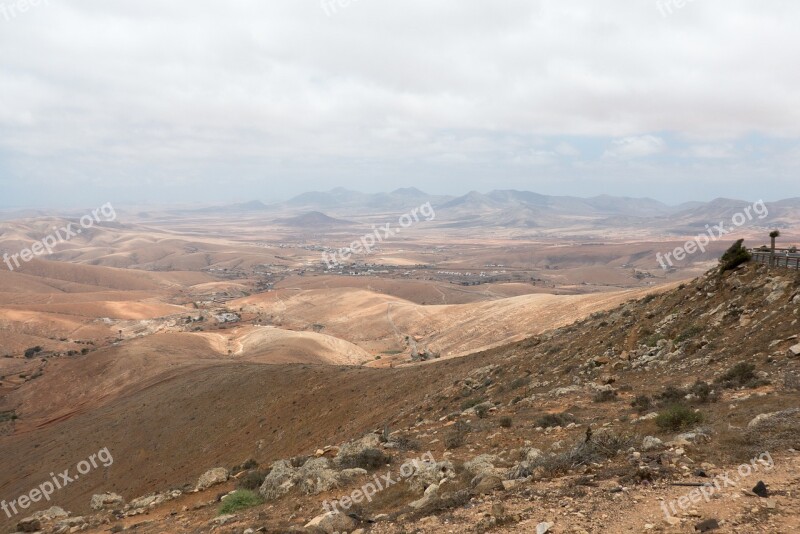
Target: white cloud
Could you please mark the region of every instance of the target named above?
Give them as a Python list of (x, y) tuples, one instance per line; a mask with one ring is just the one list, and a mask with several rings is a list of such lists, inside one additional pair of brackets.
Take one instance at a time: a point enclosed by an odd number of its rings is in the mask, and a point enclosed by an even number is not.
[(629, 159), (649, 156), (661, 153), (666, 149), (666, 144), (663, 139), (652, 135), (643, 135), (641, 136), (633, 136), (620, 139), (614, 140), (611, 147), (604, 153), (604, 157), (611, 158)]
[(732, 143), (724, 143), (722, 144), (703, 144), (691, 146), (689, 152), (691, 156), (704, 159), (724, 159), (734, 157), (734, 148)]
[(580, 156), (581, 152), (575, 147), (568, 143), (564, 142), (560, 142), (559, 144), (555, 146), (554, 151), (558, 154), (564, 156), (571, 157), (575, 157)]
[[(206, 185), (195, 191), (230, 191), (212, 186), (220, 173), (270, 181), (291, 171), (292, 181), (275, 183), (273, 189), (288, 192), (326, 185), (375, 183), (375, 169), (395, 169), (414, 162), (413, 174), (454, 180), (465, 188), (480, 188), (482, 184), (465, 180), (462, 163), (502, 172), (506, 165), (541, 164), (549, 155), (525, 151), (519, 139), (561, 139), (579, 136), (610, 146), (598, 166), (665, 152), (665, 141), (646, 132), (662, 132), (706, 147), (719, 146), (749, 134), (794, 139), (800, 136), (800, 69), (790, 69), (800, 51), (800, 4), (791, 2), (752, 3), (745, 0), (707, 0), (691, 3), (664, 19), (653, 2), (597, 3), (556, 0), (505, 0), (501, 6), (481, 0), (354, 0), (329, 17), (318, 0), (234, 1), (198, 4), (187, 0), (119, 2), (77, 0), (44, 4), (0, 24), (0, 180), (25, 180), (33, 185), (86, 177), (113, 186), (140, 179), (179, 184), (174, 175)], [(552, 149), (561, 156), (590, 158), (589, 152), (564, 142)], [(690, 156), (708, 160), (713, 151), (696, 147)]]

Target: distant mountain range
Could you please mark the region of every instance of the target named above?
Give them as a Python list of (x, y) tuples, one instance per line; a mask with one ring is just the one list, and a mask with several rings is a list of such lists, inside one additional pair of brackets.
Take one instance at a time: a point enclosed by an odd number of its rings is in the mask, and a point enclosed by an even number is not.
[(707, 202), (690, 202), (671, 206), (650, 198), (637, 198), (603, 195), (586, 198), (571, 196), (550, 196), (528, 191), (508, 190), (494, 190), (487, 193), (472, 191), (462, 196), (430, 195), (416, 188), (404, 188), (384, 193), (364, 193), (339, 187), (329, 191), (304, 193), (284, 202), (268, 205), (258, 201), (201, 209), (207, 212), (291, 214), (275, 221), (279, 224), (298, 227), (327, 227), (353, 224), (344, 218), (387, 213), (404, 213), (429, 201), (436, 212), (436, 221), (448, 227), (468, 227), (553, 228), (578, 225), (613, 228), (644, 226), (678, 234), (705, 229), (705, 225), (713, 225), (725, 220), (728, 224), (736, 213), (743, 213), (749, 208), (752, 216), (747, 225), (784, 228), (796, 225), (800, 220), (800, 198), (793, 198), (767, 203), (757, 210), (752, 202), (734, 199), (720, 198)]

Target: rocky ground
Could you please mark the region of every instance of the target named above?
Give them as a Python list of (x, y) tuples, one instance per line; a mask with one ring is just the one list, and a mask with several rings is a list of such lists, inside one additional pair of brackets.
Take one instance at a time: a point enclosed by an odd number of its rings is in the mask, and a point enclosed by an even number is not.
[(666, 293), (625, 304), (572, 325), (473, 357), (470, 368), (455, 367), (460, 374), (373, 431), (339, 444), (319, 443), (317, 449), (296, 451), (297, 456), (259, 465), (253, 460), (234, 466), (197, 466), (197, 479), (179, 488), (153, 488), (154, 493), (143, 497), (99, 494), (92, 498), (93, 513), (75, 517), (57, 508), (19, 522), (18, 529), (28, 532), (213, 532), (241, 534), (251, 532), (368, 532), (378, 534), (461, 532), (591, 533), (598, 532), (800, 532), (800, 274), (747, 264), (723, 275), (713, 272)]

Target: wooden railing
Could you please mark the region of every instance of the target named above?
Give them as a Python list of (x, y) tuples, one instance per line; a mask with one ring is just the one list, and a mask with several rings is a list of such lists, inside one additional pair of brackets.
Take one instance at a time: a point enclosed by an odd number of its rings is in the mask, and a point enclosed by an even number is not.
[(782, 267), (800, 270), (800, 253), (791, 251), (788, 249), (775, 249), (774, 255), (770, 250), (764, 250), (760, 249), (751, 249), (750, 251), (755, 262), (768, 265), (775, 267)]

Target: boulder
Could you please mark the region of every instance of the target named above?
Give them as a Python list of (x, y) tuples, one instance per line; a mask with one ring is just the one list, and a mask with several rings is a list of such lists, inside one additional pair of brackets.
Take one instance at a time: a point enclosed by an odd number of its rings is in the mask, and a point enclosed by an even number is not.
[(800, 409), (796, 408), (793, 408), (777, 412), (763, 413), (758, 415), (747, 424), (748, 428), (754, 428), (762, 425), (773, 419), (777, 418), (790, 417), (800, 413)]
[(376, 458), (382, 458), (385, 456), (383, 452), (380, 448), (380, 439), (378, 435), (374, 434), (368, 434), (358, 440), (347, 443), (341, 446), (338, 453), (334, 459), (335, 465), (339, 467), (362, 467), (361, 463), (365, 456), (369, 455)]
[(305, 495), (314, 495), (340, 487), (355, 478), (367, 474), (366, 470), (359, 468), (336, 470), (329, 459), (322, 457), (308, 458), (301, 467), (293, 467), (290, 462), (283, 460), (273, 463), (270, 473), (266, 477), (260, 488), (261, 495), (267, 500), (274, 500), (286, 494), (296, 486)]
[(67, 512), (60, 507), (56, 506), (52, 506), (51, 508), (41, 511), (37, 512), (31, 515), (44, 521), (53, 521), (53, 520), (66, 518), (69, 516), (69, 512)]
[(100, 510), (111, 507), (122, 505), (124, 501), (123, 497), (115, 493), (109, 493), (96, 494), (91, 497), (90, 506), (92, 510)]
[(642, 450), (646, 452), (663, 448), (663, 442), (659, 438), (651, 436), (647, 436), (643, 439), (642, 446)]
[(294, 478), (295, 474), (295, 470), (287, 460), (279, 460), (272, 464), (270, 472), (265, 478), (259, 490), (262, 496), (267, 500), (274, 500), (286, 494), (294, 487), (295, 483)]
[(21, 532), (36, 532), (41, 530), (42, 526), (41, 520), (37, 517), (32, 516), (23, 519), (19, 521), (17, 525), (17, 529)]
[(788, 349), (790, 355), (796, 357), (796, 356), (800, 356), (800, 343), (799, 343), (792, 346)]
[(416, 464), (417, 468), (413, 474), (405, 480), (410, 485), (412, 490), (418, 492), (422, 492), (426, 488), (433, 484), (438, 484), (444, 480), (456, 478), (456, 472), (453, 463), (447, 460), (439, 462), (422, 461)]
[(410, 503), (409, 504), (410, 507), (417, 510), (423, 508), (429, 504), (436, 501), (438, 499), (439, 485), (437, 484), (432, 484), (426, 488), (424, 494), (422, 498), (417, 500)]
[(474, 477), (482, 477), (489, 475), (496, 474), (497, 470), (494, 465), (500, 460), (496, 456), (487, 454), (482, 454), (464, 463), (465, 470)]
[(328, 512), (314, 518), (305, 525), (305, 528), (312, 530), (317, 529), (328, 534), (333, 534), (339, 532), (351, 532), (356, 528), (357, 522), (352, 518), (347, 515), (337, 512)]
[(701, 444), (711, 442), (711, 436), (706, 432), (699, 430), (694, 430), (696, 431), (683, 433), (676, 436), (673, 441), (674, 444), (679, 446), (689, 444)]
[(503, 488), (503, 479), (497, 475), (491, 474), (482, 477), (478, 480), (474, 487), (475, 492), (478, 494), (486, 494), (490, 493), (494, 490)]
[(227, 469), (219, 467), (207, 471), (199, 478), (195, 488), (198, 491), (202, 491), (219, 484), (226, 482), (229, 477), (229, 473)]

